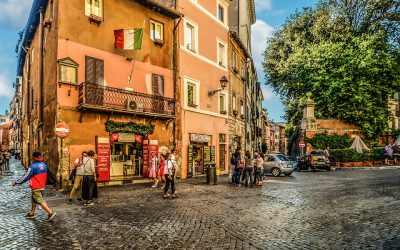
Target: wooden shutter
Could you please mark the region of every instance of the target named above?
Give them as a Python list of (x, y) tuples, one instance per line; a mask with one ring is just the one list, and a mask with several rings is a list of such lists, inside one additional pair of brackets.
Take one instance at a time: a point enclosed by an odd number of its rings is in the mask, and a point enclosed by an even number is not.
[(95, 69), (95, 59), (87, 56), (85, 62), (85, 81), (90, 84), (94, 84), (95, 82), (94, 67)]
[(164, 96), (165, 94), (164, 90), (165, 92), (164, 85), (164, 76), (160, 76), (160, 86), (159, 84), (160, 88), (160, 94)]
[(95, 60), (95, 83), (100, 86), (103, 86), (104, 84), (104, 62), (102, 60), (96, 59)]
[(154, 95), (158, 95), (159, 93), (158, 77), (158, 75), (156, 74), (152, 74), (152, 92)]

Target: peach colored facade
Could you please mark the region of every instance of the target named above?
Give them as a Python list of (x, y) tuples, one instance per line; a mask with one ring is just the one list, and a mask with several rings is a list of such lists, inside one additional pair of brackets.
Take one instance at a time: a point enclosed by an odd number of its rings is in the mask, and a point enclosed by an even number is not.
[[(228, 33), (229, 29), (226, 24), (217, 19), (217, 8), (219, 3), (227, 9), (228, 1), (204, 0), (197, 1), (179, 1), (178, 11), (184, 14), (184, 17), (180, 24), (179, 31), (179, 42), (180, 46), (179, 55), (180, 60), (178, 85), (182, 93), (180, 101), (182, 106), (181, 117), (182, 123), (180, 127), (182, 135), (180, 139), (182, 160), (182, 177), (192, 176), (203, 173), (195, 166), (198, 164), (204, 166), (206, 162), (198, 154), (204, 153), (202, 147), (207, 146), (214, 147), (215, 159), (216, 166), (219, 171), (228, 171), (227, 157), (228, 143), (227, 139), (220, 141), (220, 135), (224, 138), (228, 138), (228, 116), (226, 112), (228, 107), (228, 91), (221, 91), (225, 96), (225, 106), (222, 110), (219, 103), (219, 92), (209, 98), (208, 92), (221, 88), (220, 83), (220, 79), (224, 76), (228, 78), (229, 74), (227, 69)], [(187, 40), (185, 29), (188, 24), (195, 28), (195, 32), (194, 39), (195, 47), (194, 51), (190, 50), (185, 43)], [(222, 43), (225, 47), (225, 65), (220, 67), (218, 57), (218, 43)], [(191, 85), (195, 87), (194, 105), (188, 104), (188, 86)], [(200, 135), (207, 137), (208, 142), (195, 141), (193, 138)], [(195, 150), (196, 160), (188, 148), (194, 146)], [(225, 109), (225, 113), (220, 112)]]

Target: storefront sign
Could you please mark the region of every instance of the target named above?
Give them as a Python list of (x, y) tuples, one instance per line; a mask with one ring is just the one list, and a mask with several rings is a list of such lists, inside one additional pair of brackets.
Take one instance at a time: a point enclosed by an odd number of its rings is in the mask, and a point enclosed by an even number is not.
[(204, 149), (203, 161), (204, 163), (211, 162), (211, 147), (207, 146), (205, 146)]
[(99, 176), (97, 181), (99, 182), (103, 182), (110, 181), (110, 141), (108, 137), (96, 137), (97, 153), (98, 158), (97, 159), (98, 172)]
[(190, 134), (190, 141), (203, 143), (207, 143), (211, 142), (211, 136), (209, 135), (194, 134)]
[(188, 148), (188, 162), (187, 177), (189, 177), (189, 178), (193, 176), (193, 145), (189, 145)]
[(131, 133), (113, 133), (110, 138), (111, 140), (111, 142), (137, 142), (141, 144), (142, 144), (143, 138), (143, 136), (142, 135), (138, 135)]
[(145, 140), (143, 140), (143, 177), (148, 177), (149, 155), (149, 140), (147, 139)]

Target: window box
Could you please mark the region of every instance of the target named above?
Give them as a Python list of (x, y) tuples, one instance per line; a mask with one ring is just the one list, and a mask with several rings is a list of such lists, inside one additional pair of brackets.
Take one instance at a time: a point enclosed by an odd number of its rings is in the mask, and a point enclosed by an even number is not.
[(220, 114), (226, 115), (228, 113), (224, 110), (219, 112), (221, 113)]
[(189, 101), (188, 106), (195, 108), (196, 108), (198, 107), (199, 106), (193, 103), (190, 103)]
[(162, 47), (164, 43), (164, 40), (158, 39), (154, 39), (154, 41), (153, 41), (155, 45), (161, 46)]
[(99, 24), (102, 22), (103, 22), (103, 18), (93, 14), (92, 13), (89, 17), (90, 22), (93, 22)]
[(233, 115), (236, 116), (240, 113), (239, 112), (235, 110), (233, 110)]

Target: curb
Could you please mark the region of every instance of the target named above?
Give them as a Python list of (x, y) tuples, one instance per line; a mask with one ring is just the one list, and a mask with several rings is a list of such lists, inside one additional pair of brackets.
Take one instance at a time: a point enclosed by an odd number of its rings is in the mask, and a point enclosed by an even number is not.
[(378, 166), (374, 167), (336, 167), (336, 170), (368, 170), (400, 170), (400, 166)]

